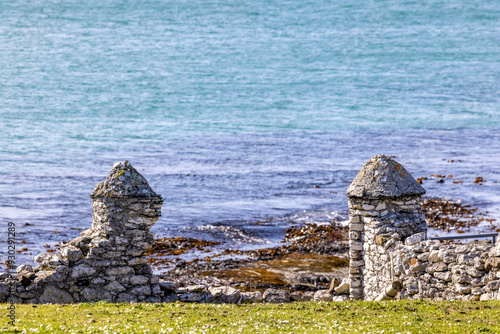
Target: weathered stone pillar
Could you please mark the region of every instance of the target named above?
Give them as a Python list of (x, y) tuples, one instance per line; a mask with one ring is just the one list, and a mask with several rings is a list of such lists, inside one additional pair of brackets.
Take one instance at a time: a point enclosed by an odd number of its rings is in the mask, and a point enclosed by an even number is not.
[(150, 227), (156, 222), (161, 215), (162, 198), (153, 191), (144, 177), (135, 170), (128, 161), (116, 163), (107, 178), (99, 184), (90, 195), (93, 202), (93, 220), (91, 228), (81, 233), (83, 238), (91, 238), (87, 258), (95, 263), (99, 262), (105, 269), (95, 281), (102, 283), (114, 284), (109, 291), (121, 292), (112, 298), (121, 301), (137, 300), (141, 301), (151, 296), (159, 295), (159, 288), (155, 288), (155, 278), (144, 256), (151, 248), (153, 243), (153, 236), (150, 231)]
[(347, 191), (350, 220), (349, 226), (350, 262), (349, 274), (350, 282), (350, 298), (355, 299), (375, 300), (394, 280), (391, 263), (391, 252), (396, 241), (404, 241), (407, 237), (419, 233), (423, 233), (420, 238), (425, 239), (427, 228), (420, 204), (420, 196), (426, 192), (407, 171), (398, 163), (386, 155), (377, 155), (366, 163), (353, 181)]
[(34, 260), (41, 264), (35, 268), (26, 266), (20, 270), (19, 276), (24, 279), (17, 284), (17, 293), (10, 296), (12, 300), (22, 303), (57, 303), (90, 302), (102, 300), (113, 302), (133, 302), (137, 301), (160, 302), (162, 293), (159, 286), (159, 278), (154, 275), (144, 256), (152, 248), (153, 236), (150, 232), (150, 227), (157, 221), (161, 214), (162, 198), (151, 189), (144, 177), (137, 172), (126, 160), (115, 164), (109, 176), (97, 186), (91, 195), (93, 202), (93, 220), (91, 228), (81, 233), (81, 237), (74, 239), (63, 245), (58, 253), (46, 253), (38, 255)]

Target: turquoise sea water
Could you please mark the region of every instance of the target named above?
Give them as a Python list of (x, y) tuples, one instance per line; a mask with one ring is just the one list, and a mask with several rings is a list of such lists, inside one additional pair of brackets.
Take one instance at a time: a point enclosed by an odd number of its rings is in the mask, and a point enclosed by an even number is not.
[[(44, 246), (79, 236), (79, 229), (91, 226), (90, 191), (106, 176), (115, 161), (129, 160), (164, 198), (163, 216), (153, 228), (158, 235), (187, 236), (221, 240), (231, 247), (259, 247), (281, 240), (283, 228), (292, 224), (346, 219), (347, 205), (344, 191), (367, 159), (379, 153), (394, 155), (416, 177), (438, 174), (450, 175), (464, 184), (425, 182), (428, 195), (463, 201), (489, 211), (492, 218), (500, 218), (500, 7), (497, 1), (281, 1), (60, 1), (0, 1), (0, 227), (5, 230), (8, 220), (17, 222), (18, 237), (36, 255)], [(472, 183), (478, 175), (487, 180), (482, 186)], [(30, 261), (29, 252), (19, 258)]]

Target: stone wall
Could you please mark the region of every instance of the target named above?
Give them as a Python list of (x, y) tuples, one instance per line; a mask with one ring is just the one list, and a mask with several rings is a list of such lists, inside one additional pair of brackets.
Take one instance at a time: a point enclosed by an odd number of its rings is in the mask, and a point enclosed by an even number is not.
[(414, 236), (413, 242), (399, 243), (395, 245), (392, 255), (391, 269), (394, 274), (393, 280), (402, 282), (402, 291), (395, 297), (399, 299), (417, 299), (422, 298), (440, 300), (481, 300), (500, 299), (500, 241), (493, 245), (491, 240), (475, 241), (462, 245), (452, 244), (448, 245), (436, 240), (419, 241), (419, 236)]
[(182, 289), (169, 282), (159, 282), (144, 257), (152, 246), (153, 236), (149, 230), (161, 215), (162, 199), (149, 186), (146, 180), (127, 161), (115, 164), (109, 176), (92, 191), (93, 217), (92, 226), (78, 237), (63, 245), (58, 253), (46, 253), (36, 256), (39, 266), (21, 265), (15, 275), (0, 273), (0, 303), (6, 300), (18, 303), (58, 303), (91, 302), (102, 300), (113, 302), (169, 302), (177, 300), (189, 302), (281, 302), (293, 300), (345, 300), (347, 292), (350, 298), (371, 300), (427, 298), (441, 300), (479, 300), (500, 299), (500, 240), (494, 245), (489, 241), (474, 241), (466, 245), (446, 244), (439, 241), (427, 240), (425, 220), (421, 210), (420, 197), (425, 192), (404, 168), (389, 157), (380, 154), (367, 162), (347, 191), (350, 217), (349, 230), (350, 260), (349, 279), (341, 282), (333, 281), (329, 290), (320, 290), (313, 294), (289, 293), (281, 290), (267, 291), (262, 296), (258, 293), (244, 293), (229, 287), (213, 287), (195, 286)]
[(474, 241), (464, 245), (450, 244), (433, 240), (427, 240), (427, 228), (421, 208), (420, 197), (425, 192), (403, 167), (387, 156), (379, 155), (367, 162), (346, 192), (349, 198), (350, 230), (350, 298), (372, 300), (399, 299), (476, 300), (500, 299), (500, 240), (494, 245), (489, 241)]
[(393, 281), (393, 273), (391, 267), (391, 249), (398, 242), (406, 240), (410, 236), (417, 233), (426, 233), (426, 224), (419, 204), (420, 196), (409, 196), (396, 199), (387, 198), (381, 199), (361, 199), (349, 198), (350, 216), (350, 253), (351, 295), (357, 299), (363, 298), (369, 300), (375, 299), (380, 291)]
[(365, 299), (372, 300), (376, 298), (379, 292), (392, 282), (393, 275), (391, 269), (390, 262), (391, 256), (390, 249), (397, 243), (416, 233), (426, 233), (427, 227), (420, 206), (420, 197), (425, 191), (399, 163), (384, 155), (378, 155), (369, 160), (353, 181), (348, 190), (350, 220), (349, 224), (350, 266), (350, 296), (354, 299)]

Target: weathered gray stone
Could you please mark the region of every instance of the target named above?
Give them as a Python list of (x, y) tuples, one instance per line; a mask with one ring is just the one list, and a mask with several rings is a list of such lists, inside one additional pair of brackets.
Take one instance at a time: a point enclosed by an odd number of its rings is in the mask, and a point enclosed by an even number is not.
[(22, 293), (17, 293), (17, 297), (21, 298), (22, 299), (32, 299), (36, 297), (36, 295), (34, 293), (30, 292), (20, 292)]
[(350, 283), (348, 279), (346, 278), (344, 279), (343, 279), (339, 286), (338, 286), (334, 289), (337, 294), (349, 294), (350, 290)]
[(36, 261), (42, 264), (35, 269), (29, 270), (29, 266), (22, 266), (28, 274), (19, 276), (24, 280), (19, 283), (19, 291), (24, 299), (36, 302), (56, 302), (61, 299), (73, 298), (72, 300), (79, 302), (103, 300), (112, 301), (161, 301), (161, 289), (147, 262), (143, 257), (153, 242), (153, 236), (149, 230), (161, 214), (162, 199), (149, 186), (144, 178), (127, 162), (115, 164), (110, 175), (98, 185), (91, 195), (93, 208), (92, 227), (81, 233), (82, 236), (71, 241), (62, 247), (59, 254), (41, 254), (36, 257)]
[(161, 290), (166, 292), (167, 293), (175, 292), (178, 286), (178, 284), (174, 282), (162, 281), (159, 282), (159, 283)]
[(82, 236), (74, 239), (69, 242), (69, 245), (74, 246), (81, 249), (86, 250), (88, 250), (89, 246), (88, 246), (92, 240), (92, 238), (84, 236)]
[(489, 293), (485, 293), (480, 296), (480, 301), (484, 301), (491, 300), (491, 294)]
[(437, 250), (432, 250), (429, 255), (428, 257), (428, 261), (431, 262), (437, 262), (442, 261), (440, 257), (439, 256), (439, 251)]
[(116, 281), (114, 281), (103, 287), (107, 290), (111, 292), (118, 293), (118, 292), (122, 292), (126, 290), (125, 287)]
[(17, 274), (18, 273), (27, 272), (34, 272), (34, 270), (32, 266), (28, 264), (24, 264), (20, 266), (16, 269)]
[(290, 294), (288, 291), (279, 289), (266, 289), (263, 295), (263, 298), (264, 302), (269, 303), (286, 303), (290, 302)]
[(256, 291), (254, 292), (241, 292), (240, 297), (239, 303), (244, 303), (242, 304), (249, 303), (257, 303), (262, 302), (262, 294), (260, 291)]
[(434, 263), (426, 268), (426, 271), (431, 274), (433, 274), (436, 272), (442, 272), (448, 270), (448, 265), (442, 262), (436, 262), (438, 263)]
[(70, 262), (75, 262), (81, 259), (83, 256), (81, 249), (78, 248), (70, 245), (61, 249), (60, 254), (62, 258), (67, 260)]
[(87, 265), (79, 265), (72, 268), (70, 276), (76, 279), (88, 277), (92, 276), (96, 271), (96, 269)]
[(221, 287), (212, 287), (207, 290), (211, 293), (207, 296), (206, 302), (211, 303), (237, 303), (240, 298), (241, 292), (234, 288), (227, 286)]
[(42, 304), (51, 303), (64, 304), (73, 303), (74, 301), (70, 294), (65, 291), (64, 291), (53, 286), (49, 285), (50, 286), (46, 286), (44, 290), (42, 295), (40, 296), (39, 301)]
[[(345, 284), (343, 292), (349, 291), (350, 298), (373, 300), (384, 292), (384, 288), (394, 280), (394, 275), (408, 274), (414, 276), (420, 275), (427, 266), (428, 256), (423, 254), (426, 246), (423, 242), (426, 238), (427, 227), (420, 206), (420, 197), (425, 191), (402, 166), (387, 156), (379, 155), (368, 161), (353, 181), (347, 192), (349, 199), (349, 215), (357, 219), (350, 219), (349, 230), (350, 259), (349, 270), (349, 285)], [(409, 248), (405, 255), (393, 257), (395, 249), (404, 247), (403, 239)]]
[(456, 284), (454, 286), (454, 290), (457, 294), (461, 295), (470, 293), (471, 291), (471, 287), (466, 285)]
[(130, 303), (137, 302), (137, 297), (133, 295), (125, 293), (122, 293), (118, 295), (116, 299), (116, 302), (121, 303)]
[(179, 300), (179, 298), (177, 294), (173, 294), (173, 293), (165, 296), (161, 299), (163, 303), (171, 303)]
[(304, 294), (302, 292), (298, 291), (295, 291), (290, 294), (291, 301), (305, 301)]
[(484, 266), (485, 270), (490, 271), (495, 268), (500, 268), (500, 257), (490, 257), (485, 261)]
[(149, 282), (150, 280), (151, 279), (145, 276), (132, 276), (130, 279), (130, 284), (136, 285), (145, 284)]
[(110, 268), (105, 271), (106, 275), (112, 276), (117, 275), (129, 275), (134, 273), (134, 269), (132, 267), (124, 266), (125, 267), (120, 267)]
[(55, 271), (51, 271), (39, 281), (36, 283), (64, 283), (64, 282), (67, 278), (67, 274)]
[(315, 298), (314, 297), (315, 292), (313, 291), (308, 291), (304, 293), (303, 298), (304, 301), (311, 301)]
[(38, 255), (37, 255), (34, 260), (38, 263), (41, 263), (49, 261), (52, 257), (52, 255), (47, 253), (43, 253)]
[(348, 300), (349, 300), (349, 296), (347, 295), (339, 295), (337, 296), (332, 296), (332, 301), (335, 302), (344, 302)]
[(414, 264), (410, 264), (409, 271), (410, 269), (410, 272), (417, 274), (422, 272), (425, 271), (428, 265), (426, 262), (422, 262), (417, 260)]
[(206, 298), (208, 294), (205, 292), (189, 292), (179, 296), (179, 300), (182, 302), (203, 302)]
[(427, 236), (427, 233), (425, 232), (419, 232), (421, 233), (414, 234), (405, 239), (405, 244), (408, 245), (414, 245), (422, 241), (426, 240)]
[(318, 290), (314, 295), (313, 300), (316, 301), (332, 301), (332, 295), (327, 291), (329, 290)]
[(85, 301), (91, 302), (100, 300), (102, 298), (104, 290), (101, 288), (93, 287), (95, 288), (87, 287), (81, 291), (81, 296), (84, 300)]
[(421, 187), (405, 168), (391, 158), (385, 155), (377, 155), (371, 159), (366, 163), (348, 188), (347, 193), (347, 197), (355, 197), (377, 199), (383, 197), (389, 197), (393, 198), (406, 196), (421, 195), (425, 194), (425, 190)]
[(0, 303), (4, 303), (9, 295), (10, 287), (8, 283), (6, 282), (0, 282)]
[(447, 282), (452, 281), (452, 276), (451, 272), (447, 271), (443, 272), (439, 272), (435, 271), (433, 275), (437, 278), (439, 279)]
[(159, 284), (151, 284), (151, 291), (153, 296), (161, 296), (163, 294), (160, 288)]
[(494, 247), (491, 248), (489, 252), (489, 256), (492, 257), (500, 257), (500, 232), (499, 235), (497, 237), (497, 241)]
[(114, 165), (108, 177), (97, 186), (91, 194), (91, 198), (98, 197), (159, 197), (151, 188), (146, 180), (127, 160), (123, 162), (119, 162)]
[(341, 283), (341, 282), (338, 278), (334, 277), (331, 282), (329, 287), (328, 292), (331, 294), (335, 292), (335, 288), (339, 286)]
[(144, 285), (142, 286), (138, 286), (134, 288), (129, 292), (137, 296), (150, 296), (151, 294), (151, 286), (149, 285)]
[(204, 285), (191, 285), (186, 287), (187, 292), (202, 292), (206, 290), (206, 286)]

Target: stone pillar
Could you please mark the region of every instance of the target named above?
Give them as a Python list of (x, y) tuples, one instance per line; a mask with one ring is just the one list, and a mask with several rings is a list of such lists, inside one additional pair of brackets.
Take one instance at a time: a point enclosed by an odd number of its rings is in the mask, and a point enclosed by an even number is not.
[(421, 210), (420, 197), (426, 192), (409, 173), (398, 163), (386, 155), (377, 155), (366, 163), (353, 181), (347, 191), (350, 220), (349, 226), (350, 264), (349, 270), (350, 290), (350, 298), (355, 299), (375, 300), (394, 280), (391, 262), (391, 252), (396, 244), (417, 233), (423, 233), (420, 238), (425, 239), (427, 228), (424, 215)]
[(81, 233), (81, 237), (72, 240), (62, 247), (58, 253), (46, 253), (38, 255), (34, 260), (41, 264), (35, 268), (26, 267), (26, 273), (21, 273), (26, 280), (19, 288), (20, 293), (10, 296), (17, 302), (34, 303), (57, 303), (90, 302), (102, 300), (113, 302), (161, 302), (161, 294), (158, 277), (154, 275), (144, 256), (152, 248), (153, 236), (150, 232), (150, 227), (157, 221), (161, 214), (162, 198), (153, 191), (144, 177), (133, 168), (128, 161), (114, 164), (108, 177), (96, 187), (90, 196), (93, 202), (93, 220), (91, 228)]
[[(108, 177), (97, 186), (91, 194), (93, 209), (93, 220), (91, 228), (81, 233), (82, 236), (91, 237), (95, 245), (96, 241), (102, 238), (109, 240), (109, 248), (113, 250), (114, 254), (101, 255), (106, 258), (121, 258), (131, 265), (146, 263), (142, 257), (152, 248), (153, 236), (150, 232), (150, 227), (158, 220), (161, 215), (162, 198), (153, 191), (144, 177), (133, 168), (128, 161), (115, 163)], [(91, 249), (90, 254), (98, 255), (95, 249)]]
[(114, 165), (108, 177), (97, 186), (91, 194), (93, 209), (93, 220), (91, 228), (81, 233), (83, 238), (91, 238), (87, 258), (95, 263), (105, 264), (106, 269), (98, 275), (97, 281), (114, 285), (120, 293), (113, 297), (114, 300), (143, 300), (155, 295), (159, 295), (159, 289), (155, 292), (155, 278), (149, 265), (144, 257), (151, 248), (154, 238), (150, 231), (151, 226), (156, 222), (161, 215), (162, 198), (153, 191), (144, 177), (135, 170), (127, 160)]

